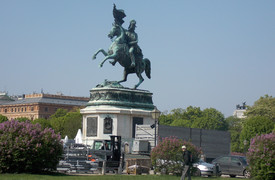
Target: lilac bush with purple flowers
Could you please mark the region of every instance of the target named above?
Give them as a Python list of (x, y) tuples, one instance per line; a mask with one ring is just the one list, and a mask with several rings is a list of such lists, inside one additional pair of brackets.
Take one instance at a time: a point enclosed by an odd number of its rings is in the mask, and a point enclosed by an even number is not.
[(183, 165), (182, 147), (182, 145), (186, 145), (188, 151), (189, 150), (192, 154), (192, 158), (193, 162), (198, 162), (199, 158), (202, 153), (201, 149), (197, 147), (190, 142), (179, 139), (173, 136), (170, 137), (162, 138), (159, 142), (157, 146), (151, 151), (151, 161), (154, 168), (155, 166), (155, 171), (158, 172), (165, 170), (165, 174), (172, 173), (181, 173)]
[(36, 173), (44, 171), (48, 171), (55, 170), (58, 163), (61, 157), (63, 152), (63, 148), (60, 135), (55, 133), (52, 129), (48, 128), (42, 129), (39, 124), (32, 124), (29, 122), (21, 122), (14, 120), (0, 123), (0, 173), (24, 173), (22, 172)]
[(250, 171), (251, 175), (256, 179), (260, 179), (271, 180), (275, 179), (275, 133), (273, 132), (269, 134), (256, 135), (255, 137), (251, 139), (250, 146), (247, 154), (248, 164), (249, 162)]

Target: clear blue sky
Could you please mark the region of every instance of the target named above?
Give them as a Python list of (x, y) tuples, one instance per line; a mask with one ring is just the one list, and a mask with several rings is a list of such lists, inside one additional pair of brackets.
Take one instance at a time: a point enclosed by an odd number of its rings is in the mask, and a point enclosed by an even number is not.
[[(0, 91), (6, 91), (11, 95), (29, 94), (35, 92), (40, 92), (43, 87), (44, 93), (52, 93), (61, 92), (66, 95), (79, 96), (89, 96), (89, 90), (105, 80), (118, 80), (122, 78), (123, 69), (118, 64), (114, 67), (107, 63), (101, 68), (97, 67), (104, 56), (100, 54), (94, 62), (91, 58), (93, 53), (100, 48), (108, 49), (111, 42), (107, 35), (111, 28), (113, 22), (112, 9), (115, 2), (118, 9), (124, 9), (126, 15), (124, 27), (127, 28), (130, 20), (134, 19), (138, 22), (136, 31), (139, 36), (139, 43), (145, 57), (149, 58), (152, 64), (152, 79), (148, 80), (145, 76), (145, 81), (139, 88), (152, 91), (154, 104), (162, 111), (178, 108), (185, 108), (191, 105), (204, 109), (212, 107), (222, 112), (226, 117), (232, 115), (236, 105), (246, 101), (248, 105), (252, 105), (261, 96), (268, 94), (274, 96), (275, 84), (275, 0), (194, 0), (190, 1), (178, 0), (142, 0), (138, 1), (82, 0), (78, 1), (68, 0), (23, 0), (0, 0)], [(130, 75), (128, 82), (121, 84), (127, 87), (133, 87), (138, 80), (135, 75)]]

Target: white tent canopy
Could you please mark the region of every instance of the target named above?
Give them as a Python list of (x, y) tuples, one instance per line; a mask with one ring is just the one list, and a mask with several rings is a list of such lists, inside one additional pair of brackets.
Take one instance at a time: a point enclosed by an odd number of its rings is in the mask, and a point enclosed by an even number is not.
[(75, 143), (80, 144), (84, 143), (82, 141), (82, 134), (81, 129), (78, 129), (78, 131), (76, 136), (75, 139), (74, 137)]

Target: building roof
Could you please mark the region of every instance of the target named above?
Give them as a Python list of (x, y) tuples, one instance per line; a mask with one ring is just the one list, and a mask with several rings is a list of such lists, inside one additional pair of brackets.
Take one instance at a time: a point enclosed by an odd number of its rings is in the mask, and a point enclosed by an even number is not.
[(64, 98), (61, 96), (57, 97), (45, 96), (41, 96), (39, 97), (24, 98), (19, 100), (13, 101), (7, 101), (2, 103), (2, 105), (10, 105), (27, 104), (39, 103), (46, 104), (55, 104), (64, 105), (81, 106), (85, 106), (87, 103), (89, 101), (83, 98), (82, 99), (70, 98), (66, 97)]
[(12, 99), (6, 94), (1, 93), (0, 96), (0, 105), (3, 104), (14, 101), (13, 99)]

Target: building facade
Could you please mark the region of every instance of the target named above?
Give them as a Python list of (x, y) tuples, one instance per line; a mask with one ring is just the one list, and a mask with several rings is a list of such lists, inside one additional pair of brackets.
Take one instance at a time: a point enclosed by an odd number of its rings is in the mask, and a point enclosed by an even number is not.
[(85, 107), (90, 98), (84, 97), (66, 96), (62, 95), (58, 95), (39, 93), (41, 94), (34, 94), (24, 95), (20, 99), (14, 100), (7, 98), (7, 95), (1, 95), (0, 100), (3, 99), (5, 100), (0, 101), (0, 114), (6, 116), (9, 120), (22, 117), (25, 117), (32, 120), (39, 118), (43, 118), (47, 119), (59, 109), (62, 108), (62, 109), (71, 110), (75, 108), (81, 108)]

